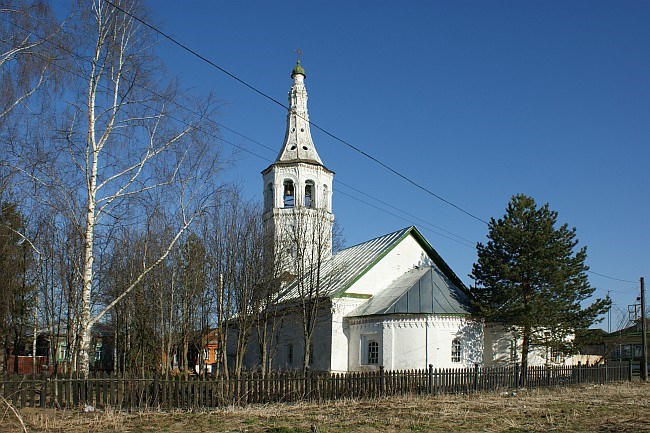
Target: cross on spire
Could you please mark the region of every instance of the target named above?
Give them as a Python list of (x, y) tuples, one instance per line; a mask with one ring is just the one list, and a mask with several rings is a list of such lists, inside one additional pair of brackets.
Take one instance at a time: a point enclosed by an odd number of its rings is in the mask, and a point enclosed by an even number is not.
[(298, 47), (295, 51), (297, 54), (297, 61), (300, 62), (301, 58), (302, 54), (303, 56), (303, 51), (299, 48)]

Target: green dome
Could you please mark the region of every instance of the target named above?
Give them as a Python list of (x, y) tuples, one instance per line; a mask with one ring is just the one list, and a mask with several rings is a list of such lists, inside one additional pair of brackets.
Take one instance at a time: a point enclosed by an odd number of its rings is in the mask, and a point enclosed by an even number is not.
[(306, 74), (304, 69), (301, 65), (299, 60), (298, 60), (295, 67), (292, 72), (291, 77), (293, 78), (295, 74), (300, 74), (306, 77)]

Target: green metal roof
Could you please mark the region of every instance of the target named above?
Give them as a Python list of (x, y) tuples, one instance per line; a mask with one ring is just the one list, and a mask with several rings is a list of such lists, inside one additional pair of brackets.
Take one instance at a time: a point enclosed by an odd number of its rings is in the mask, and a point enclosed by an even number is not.
[(465, 315), (470, 314), (471, 308), (467, 294), (453, 284), (441, 271), (436, 265), (420, 267), (408, 271), (368, 301), (349, 314), (350, 317), (375, 315), (400, 314), (434, 314)]
[[(403, 240), (408, 236), (412, 236), (425, 251), (436, 267), (436, 272), (443, 276), (448, 286), (452, 286), (467, 297), (467, 288), (424, 237), (415, 227), (411, 226), (376, 238), (360, 244), (341, 250), (321, 267), (321, 285), (323, 289), (323, 295), (331, 297), (356, 297), (356, 294), (347, 294), (346, 290), (370, 270), (385, 256)], [(288, 285), (281, 296), (288, 300), (298, 296), (296, 280)]]
[(292, 71), (291, 77), (293, 78), (293, 76), (297, 74), (301, 74), (306, 77), (306, 74), (304, 68), (301, 66), (300, 61), (299, 59), (296, 63), (296, 65)]

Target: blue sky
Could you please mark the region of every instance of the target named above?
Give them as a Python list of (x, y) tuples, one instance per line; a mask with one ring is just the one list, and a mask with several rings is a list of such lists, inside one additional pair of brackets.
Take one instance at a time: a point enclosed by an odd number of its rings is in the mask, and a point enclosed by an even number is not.
[[(576, 227), (582, 245), (587, 245), (591, 271), (630, 281), (625, 282), (589, 275), (600, 297), (610, 289), (615, 305), (612, 311), (612, 327), (638, 294), (638, 277), (650, 277), (650, 178), (648, 174), (650, 154), (650, 1), (272, 1), (158, 1), (149, 2), (156, 25), (225, 69), (278, 100), (285, 102), (298, 46), (302, 48), (311, 121), (370, 154), (439, 195), (483, 219), (502, 216), (512, 194), (524, 193), (558, 211), (560, 221)], [(477, 241), (485, 241), (486, 225), (435, 199), (328, 136), (312, 129), (314, 142), (326, 166), (335, 171), (334, 211), (349, 246), (412, 224), (417, 225), (451, 267), (468, 284)], [(183, 84), (199, 94), (213, 91), (222, 102), (220, 123), (268, 147), (221, 129), (222, 138), (268, 159), (262, 159), (241, 150), (225, 176), (240, 183), (248, 196), (261, 201), (261, 172), (275, 157), (283, 140), (286, 111), (172, 44), (165, 44), (160, 52), (171, 73), (180, 75)], [(345, 185), (392, 205), (388, 214), (362, 202), (387, 207)]]

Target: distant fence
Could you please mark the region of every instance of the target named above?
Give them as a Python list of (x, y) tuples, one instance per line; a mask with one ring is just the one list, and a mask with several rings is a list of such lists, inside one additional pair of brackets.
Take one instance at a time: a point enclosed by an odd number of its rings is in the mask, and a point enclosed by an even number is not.
[[(88, 405), (100, 408), (111, 407), (126, 410), (193, 408), (209, 408), (282, 402), (315, 401), (366, 398), (409, 394), (414, 395), (436, 395), (470, 393), (505, 390), (517, 387), (519, 372), (517, 367), (479, 367), (460, 369), (433, 369), (430, 365), (430, 369), (402, 371), (384, 371), (336, 374), (322, 373), (272, 372), (264, 377), (259, 373), (249, 372), (237, 378), (186, 376), (139, 375), (94, 373), (86, 379), (75, 377), (50, 377), (44, 372), (40, 375), (5, 375), (0, 378), (0, 395), (16, 407), (71, 408)], [(557, 367), (528, 367), (526, 379), (527, 388), (559, 386), (586, 383), (601, 383), (633, 380), (630, 366), (577, 366)]]

